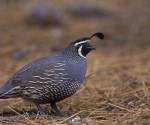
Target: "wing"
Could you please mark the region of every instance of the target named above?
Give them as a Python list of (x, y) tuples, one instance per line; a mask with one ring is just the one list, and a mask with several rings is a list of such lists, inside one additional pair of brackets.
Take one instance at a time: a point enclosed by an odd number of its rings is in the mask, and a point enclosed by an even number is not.
[(10, 83), (11, 81), (12, 86), (29, 86), (42, 84), (56, 84), (63, 82), (63, 81), (69, 79), (66, 76), (69, 74), (65, 73), (66, 69), (66, 62), (64, 58), (57, 56), (53, 56), (55, 57), (48, 57), (37, 60), (25, 66), (16, 73), (9, 81)]

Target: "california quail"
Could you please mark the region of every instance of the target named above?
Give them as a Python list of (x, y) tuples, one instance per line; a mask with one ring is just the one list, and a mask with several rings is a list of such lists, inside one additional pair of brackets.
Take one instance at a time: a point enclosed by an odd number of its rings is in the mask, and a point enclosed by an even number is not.
[(93, 36), (97, 36), (98, 38), (103, 39), (104, 35), (103, 34), (98, 32), (89, 37), (82, 38), (70, 43), (69, 46), (64, 49), (61, 53), (36, 60), (26, 65), (12, 76), (0, 89), (0, 99), (4, 99), (14, 97), (20, 97), (26, 100), (28, 100), (34, 103), (37, 107), (39, 112), (42, 113), (42, 108), (41, 110), (40, 104), (43, 104), (50, 103), (53, 111), (54, 112), (58, 115), (62, 114), (61, 113), (59, 109), (57, 108), (56, 103), (57, 102), (66, 98), (74, 94), (79, 88), (85, 77), (86, 69), (87, 68), (86, 63), (86, 56), (91, 50), (95, 49), (89, 42)]

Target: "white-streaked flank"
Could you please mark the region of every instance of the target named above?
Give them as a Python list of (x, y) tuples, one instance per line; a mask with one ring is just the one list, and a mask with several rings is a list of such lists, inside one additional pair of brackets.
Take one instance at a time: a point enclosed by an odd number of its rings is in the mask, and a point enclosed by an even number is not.
[(82, 41), (77, 43), (76, 42), (74, 46), (81, 45), (79, 44), (85, 43), (91, 40), (84, 40), (86, 41)]
[(87, 57), (83, 56), (82, 51), (82, 47), (84, 46), (81, 45), (78, 50), (79, 57), (80, 56), (84, 58), (85, 58)]
[(2, 94), (2, 96), (8, 94), (13, 91), (21, 88), (19, 87), (21, 86), (17, 86), (13, 88), (6, 92)]

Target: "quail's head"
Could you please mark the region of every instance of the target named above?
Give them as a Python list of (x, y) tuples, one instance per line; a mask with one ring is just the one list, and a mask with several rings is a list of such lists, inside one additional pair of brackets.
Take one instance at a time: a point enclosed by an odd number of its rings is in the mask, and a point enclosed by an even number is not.
[(97, 49), (90, 43), (91, 39), (95, 36), (99, 38), (100, 39), (104, 39), (104, 37), (103, 33), (98, 32), (96, 33), (95, 33), (89, 37), (87, 37), (81, 38), (71, 43), (67, 48), (68, 49), (75, 51), (76, 51), (76, 53), (80, 56), (84, 58), (86, 58), (87, 54), (93, 50)]

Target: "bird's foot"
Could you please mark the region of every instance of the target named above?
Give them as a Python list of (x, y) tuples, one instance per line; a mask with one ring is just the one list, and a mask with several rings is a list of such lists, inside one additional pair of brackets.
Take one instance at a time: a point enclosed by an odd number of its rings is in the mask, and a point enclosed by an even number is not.
[(59, 116), (64, 117), (69, 116), (69, 114), (65, 112), (60, 111), (56, 104), (57, 103), (52, 103), (51, 105), (52, 109), (52, 113), (56, 116)]
[(42, 110), (41, 110), (37, 112), (37, 114), (42, 116), (43, 115), (48, 115)]
[(42, 119), (40, 118), (44, 119), (48, 117), (48, 114), (43, 111), (38, 111), (36, 116), (36, 120), (37, 118), (40, 119)]
[(45, 112), (44, 111), (41, 107), (40, 105), (36, 104), (38, 110), (37, 115), (36, 117), (39, 118), (40, 117), (44, 118), (48, 116), (49, 115)]

